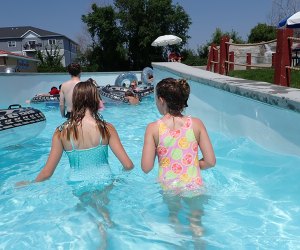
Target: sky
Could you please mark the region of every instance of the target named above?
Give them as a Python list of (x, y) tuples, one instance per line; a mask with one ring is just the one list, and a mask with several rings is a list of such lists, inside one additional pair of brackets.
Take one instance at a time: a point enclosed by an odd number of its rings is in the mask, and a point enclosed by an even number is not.
[[(190, 38), (187, 47), (191, 49), (196, 49), (200, 45), (206, 44), (211, 38), (216, 28), (220, 28), (224, 32), (235, 31), (246, 41), (251, 30), (254, 27), (259, 23), (270, 23), (270, 17), (272, 6), (272, 0), (210, 0), (206, 1), (196, 0), (173, 0), (173, 4), (178, 3), (183, 7), (190, 17), (192, 22), (189, 32)], [(49, 1), (41, 0), (16, 0), (12, 1), (1, 1), (0, 27), (31, 26), (62, 34), (77, 42), (79, 37), (85, 34), (84, 29), (84, 25), (81, 20), (81, 16), (88, 13), (90, 10), (91, 3), (104, 4), (108, 4), (113, 2), (113, 0), (53, 0)]]

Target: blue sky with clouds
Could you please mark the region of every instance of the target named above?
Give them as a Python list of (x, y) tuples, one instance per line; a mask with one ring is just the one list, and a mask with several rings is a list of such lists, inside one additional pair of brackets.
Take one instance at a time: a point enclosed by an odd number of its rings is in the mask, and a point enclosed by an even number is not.
[[(173, 4), (177, 2), (184, 7), (185, 11), (190, 15), (192, 22), (189, 33), (191, 37), (189, 41), (188, 47), (192, 49), (196, 49), (198, 45), (206, 43), (211, 37), (217, 27), (225, 32), (233, 30), (237, 32), (243, 39), (247, 39), (251, 29), (259, 23), (270, 23), (270, 17), (272, 5), (272, 0), (231, 0), (227, 1), (223, 0), (208, 1), (192, 0), (173, 0)], [(81, 0), (77, 1), (71, 0), (53, 0), (49, 1), (41, 0), (38, 1), (34, 0), (17, 0), (13, 1), (1, 1), (1, 8), (0, 23), (1, 27), (22, 26), (32, 26), (62, 34), (76, 41), (78, 36), (83, 34), (83, 24), (81, 20), (81, 15), (89, 12), (91, 3), (95, 2), (99, 4), (109, 4), (113, 0)]]

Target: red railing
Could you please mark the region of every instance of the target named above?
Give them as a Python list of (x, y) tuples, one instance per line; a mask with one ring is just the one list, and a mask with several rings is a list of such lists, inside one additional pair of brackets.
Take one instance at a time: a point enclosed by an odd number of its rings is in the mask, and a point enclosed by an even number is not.
[[(272, 53), (272, 67), (274, 67), (274, 83), (279, 85), (286, 86), (290, 86), (291, 74), (291, 69), (300, 70), (299, 68), (292, 67), (292, 45), (293, 41), (300, 42), (300, 39), (294, 38), (293, 35), (293, 30), (288, 28), (283, 29), (277, 29), (277, 39), (273, 41), (277, 41), (276, 48), (276, 53)], [(239, 64), (234, 62), (235, 57), (233, 51), (229, 52), (229, 48), (232, 43), (229, 42), (229, 37), (225, 36), (221, 38), (219, 50), (215, 44), (212, 44), (209, 52), (207, 65), (206, 69), (210, 71), (224, 75), (225, 74), (227, 75), (229, 71), (234, 69), (234, 65), (246, 66), (246, 69), (251, 69), (252, 67), (265, 68), (271, 68), (267, 66), (259, 66), (251, 64), (251, 53), (247, 53), (246, 60), (246, 64)], [(233, 44), (237, 46), (255, 46), (259, 44)], [(262, 42), (264, 43), (258, 43), (261, 45), (269, 42)]]

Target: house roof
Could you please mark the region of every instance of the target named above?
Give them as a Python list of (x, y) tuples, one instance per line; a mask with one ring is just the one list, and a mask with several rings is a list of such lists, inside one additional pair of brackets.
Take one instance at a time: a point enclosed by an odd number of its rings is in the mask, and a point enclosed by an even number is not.
[(20, 26), (16, 27), (0, 27), (0, 39), (15, 38), (20, 38), (29, 31), (31, 31), (35, 33), (39, 36), (41, 37), (54, 36), (65, 36), (58, 33), (53, 32), (45, 30), (30, 26)]
[(34, 58), (30, 57), (15, 53), (3, 50), (0, 50), (0, 57), (12, 57), (16, 58), (29, 60), (32, 61), (40, 61)]

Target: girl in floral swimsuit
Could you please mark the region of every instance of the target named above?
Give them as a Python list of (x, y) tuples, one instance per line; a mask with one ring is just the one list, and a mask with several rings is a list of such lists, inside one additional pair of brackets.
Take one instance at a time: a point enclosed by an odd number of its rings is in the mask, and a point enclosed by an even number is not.
[[(190, 92), (190, 87), (186, 80), (178, 80), (171, 78), (167, 78), (160, 81), (156, 87), (156, 103), (159, 113), (164, 116), (157, 121), (150, 123), (147, 127), (145, 134), (141, 165), (144, 172), (147, 173), (153, 169), (156, 155), (158, 156), (159, 167), (158, 176), (158, 180), (166, 194), (172, 194), (183, 198), (189, 205), (194, 196), (199, 196), (203, 191), (203, 183), (200, 171), (214, 166), (216, 162), (213, 148), (209, 137), (205, 127), (201, 120), (197, 118), (183, 115), (182, 112), (186, 107)], [(196, 224), (197, 220), (194, 216), (200, 217), (199, 212), (192, 211), (191, 224), (194, 233), (200, 234), (199, 229)], [(198, 154), (198, 146), (202, 154), (202, 157), (199, 161)], [(170, 212), (173, 222), (176, 213)], [(165, 196), (169, 202), (170, 195)], [(174, 207), (180, 207), (178, 204)]]

